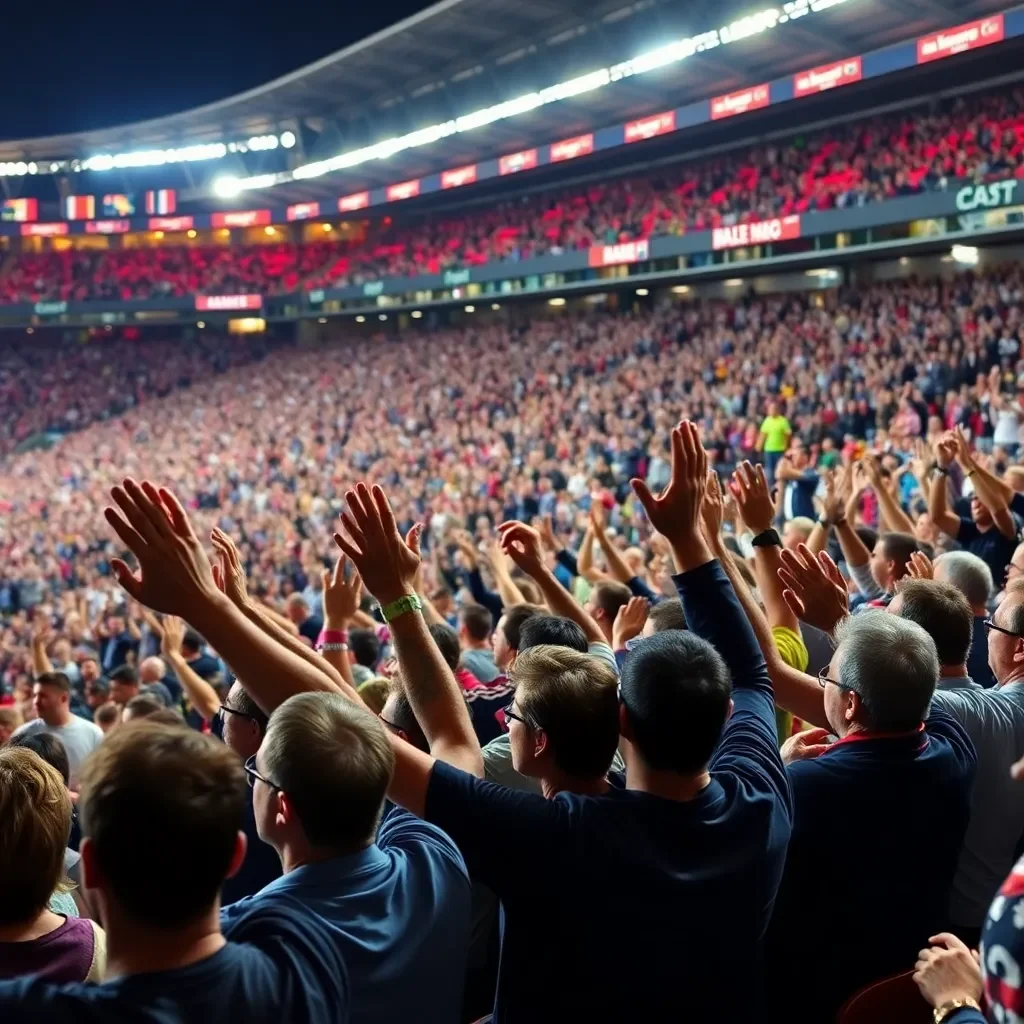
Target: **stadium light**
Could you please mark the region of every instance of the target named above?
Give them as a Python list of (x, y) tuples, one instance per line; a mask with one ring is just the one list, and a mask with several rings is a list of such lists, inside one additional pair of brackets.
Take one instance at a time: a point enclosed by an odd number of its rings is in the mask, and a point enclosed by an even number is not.
[(378, 319), (383, 322), (387, 320), (388, 319), (387, 315), (382, 313), (381, 315), (380, 313)]
[(410, 315), (414, 319), (418, 319), (422, 318), (422, 311), (418, 310), (413, 310)]
[(200, 329), (204, 329), (206, 325), (204, 321), (198, 321), (197, 324), (197, 328)]
[(955, 262), (967, 265), (976, 265), (979, 260), (979, 249), (973, 246), (955, 245), (951, 249), (950, 254)]
[(686, 285), (677, 285), (672, 288), (672, 292), (675, 294), (684, 295), (689, 294), (691, 290), (690, 286)]
[(491, 304), (491, 308), (493, 311), (497, 311), (501, 308), (499, 303), (496, 302)]
[(467, 313), (471, 313), (475, 312), (475, 306), (470, 304), (464, 307), (464, 311)]
[(636, 289), (636, 295), (641, 297), (645, 297), (649, 295), (649, 289), (641, 287)]
[(558, 307), (566, 305), (566, 299), (563, 297), (555, 297), (548, 300), (548, 305), (554, 307)]
[(356, 166), (372, 160), (386, 159), (401, 151), (430, 144), (447, 137), (529, 112), (539, 107), (608, 86), (624, 79), (658, 69), (723, 45), (729, 45), (758, 34), (774, 30), (787, 23), (847, 3), (852, 0), (790, 0), (777, 7), (769, 7), (739, 19), (725, 26), (675, 41), (621, 63), (587, 73), (538, 91), (522, 95), (466, 115), (324, 159), (300, 165), (293, 170), (241, 179), (239, 189), (255, 189), (315, 177)]
[(364, 323), (366, 318), (362, 315), (359, 315), (355, 318), (357, 323)]
[(290, 131), (286, 131), (280, 134), (280, 145), (284, 148), (289, 149), (295, 146), (297, 139), (295, 134)]
[(318, 323), (322, 324), (326, 324), (328, 322), (326, 317), (321, 317), (319, 318), (318, 319)]
[(221, 198), (231, 198), (238, 195), (241, 190), (241, 184), (238, 178), (233, 176), (221, 176), (214, 181), (213, 186), (214, 194)]

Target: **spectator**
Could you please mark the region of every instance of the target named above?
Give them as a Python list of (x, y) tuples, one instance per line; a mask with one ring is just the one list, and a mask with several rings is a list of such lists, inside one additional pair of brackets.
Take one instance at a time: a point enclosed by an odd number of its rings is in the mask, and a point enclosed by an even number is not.
[(462, 650), (461, 664), (467, 669), (484, 685), (491, 685), (502, 674), (495, 663), (491, 639), (493, 621), (490, 612), (485, 608), (476, 604), (467, 604), (461, 609), (458, 636)]
[(775, 483), (776, 470), (788, 449), (792, 435), (792, 429), (788, 421), (782, 413), (779, 402), (773, 401), (768, 404), (768, 411), (760, 426), (757, 443), (757, 450), (765, 453), (764, 461), (769, 484)]
[(96, 725), (73, 715), (70, 710), (70, 684), (66, 676), (61, 673), (48, 673), (37, 678), (33, 686), (33, 707), (38, 717), (17, 729), (13, 734), (14, 738), (39, 732), (45, 732), (58, 737), (67, 751), (71, 788), (77, 790), (81, 768), (86, 759), (100, 744), (104, 735)]
[(84, 770), (80, 803), (85, 837), (82, 844), (83, 878), (107, 931), (107, 981), (97, 985), (54, 985), (39, 977), (0, 983), (0, 1011), (5, 1021), (77, 1021), (97, 1013), (135, 1018), (157, 1016), (173, 1021), (223, 1019), (242, 1008), (246, 1020), (256, 1022), (322, 1022), (343, 1020), (349, 1006), (346, 970), (320, 922), (293, 898), (271, 899), (235, 921), (226, 942), (217, 921), (217, 894), (224, 880), (244, 856), (244, 842), (240, 837), (244, 775), (236, 757), (211, 740), (186, 729), (141, 723), (112, 733)]
[(120, 723), (122, 713), (121, 706), (112, 701), (110, 701), (99, 706), (94, 713), (94, 722), (104, 735), (108, 734), (113, 727)]
[(0, 746), (2, 746), (23, 723), (22, 717), (14, 707), (0, 707)]
[(169, 699), (165, 706), (172, 707), (180, 706), (182, 694), (181, 685), (168, 673), (166, 664), (161, 657), (151, 656), (141, 662), (138, 673), (141, 693), (148, 693), (153, 695), (154, 691), (148, 688), (159, 684), (167, 692)]
[(122, 711), (121, 722), (126, 723), (146, 719), (156, 722), (174, 725), (183, 724), (183, 720), (180, 714), (164, 704), (154, 696), (147, 694), (139, 694), (127, 702)]
[(468, 691), (481, 687), (481, 681), (468, 669), (460, 667), (462, 655), (458, 635), (452, 628), (438, 621), (430, 626), (431, 635), (463, 690)]
[(64, 782), (57, 771), (30, 749), (13, 747), (0, 751), (0, 816), (5, 824), (0, 837), (0, 978), (9, 979), (32, 975), (55, 983), (98, 981), (103, 977), (106, 955), (104, 931), (90, 920), (57, 914), (48, 909), (52, 893), (65, 889), (65, 852), (72, 821), (72, 806)]
[(994, 594), (993, 580), (990, 569), (982, 559), (967, 552), (946, 552), (937, 558), (934, 565), (934, 578), (938, 581), (948, 583), (963, 593), (971, 607), (973, 620), (971, 646), (967, 664), (969, 677), (983, 687), (990, 688), (995, 682), (988, 660), (988, 637), (985, 622), (988, 615), (988, 605)]
[(141, 687), (138, 674), (132, 665), (122, 665), (110, 673), (110, 698), (116, 703), (124, 707), (134, 698), (142, 694), (151, 697), (165, 707), (170, 707), (173, 702), (169, 691), (160, 681)]
[(320, 633), (323, 628), (323, 620), (312, 612), (306, 599), (299, 594), (292, 594), (287, 603), (287, 615), (297, 628), (300, 635), (306, 638), (312, 646), (317, 643)]
[(814, 520), (815, 516), (814, 497), (819, 485), (820, 479), (817, 473), (812, 467), (808, 453), (802, 442), (798, 440), (792, 442), (788, 451), (780, 459), (775, 475), (783, 487), (782, 509), (785, 520), (789, 521), (799, 518)]
[(360, 685), (357, 690), (361, 698), (371, 712), (378, 715), (383, 709), (390, 691), (390, 681), (383, 677), (375, 677)]
[(374, 678), (380, 662), (381, 652), (381, 643), (374, 629), (354, 629), (349, 632), (349, 653), (352, 664), (353, 677), (357, 685), (361, 685)]
[(620, 608), (624, 607), (632, 595), (630, 588), (622, 583), (611, 581), (600, 581), (592, 589), (585, 607), (598, 624), (607, 644), (611, 646), (612, 640), (613, 624)]
[(286, 894), (302, 904), (329, 932), (349, 975), (354, 1021), (457, 1020), (460, 1012), (470, 924), (470, 885), (461, 856), (447, 835), (394, 805), (384, 812), (384, 797), (393, 771), (394, 756), (384, 728), (365, 710), (336, 695), (300, 693), (275, 710), (259, 752), (246, 763), (261, 836), (276, 848), (285, 874), (258, 893), (222, 911), (226, 931), (256, 909)]

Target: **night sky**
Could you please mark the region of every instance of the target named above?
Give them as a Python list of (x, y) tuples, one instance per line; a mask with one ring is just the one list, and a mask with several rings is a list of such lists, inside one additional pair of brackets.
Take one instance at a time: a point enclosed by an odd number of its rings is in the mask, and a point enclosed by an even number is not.
[(31, 3), (11, 2), (0, 17), (4, 41), (0, 62), (0, 140), (99, 128), (174, 113), (248, 89), (324, 56), (431, 5), (425, 0), (379, 0), (373, 3), (351, 3), (344, 0), (253, 0), (249, 3), (185, 0), (169, 3), (110, 0), (100, 5), (37, 0)]

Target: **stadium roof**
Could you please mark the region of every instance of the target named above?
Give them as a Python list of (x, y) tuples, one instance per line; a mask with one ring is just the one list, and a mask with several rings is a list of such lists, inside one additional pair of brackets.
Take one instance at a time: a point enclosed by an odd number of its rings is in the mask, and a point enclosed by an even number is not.
[[(629, 58), (681, 38), (716, 29), (759, 9), (749, 0), (517, 0), (443, 0), (416, 15), (299, 70), (236, 96), (166, 117), (103, 130), (0, 143), (0, 160), (41, 159), (220, 140), (286, 128), (296, 130), (301, 144), (288, 156), (298, 162), (314, 160), (461, 115)], [(1006, 0), (848, 0), (838, 6), (739, 41), (581, 95), (338, 174), (272, 189), (276, 201), (294, 201), (377, 185), (508, 152), (757, 83), (1006, 9)], [(217, 174), (246, 173), (228, 157), (215, 163)]]

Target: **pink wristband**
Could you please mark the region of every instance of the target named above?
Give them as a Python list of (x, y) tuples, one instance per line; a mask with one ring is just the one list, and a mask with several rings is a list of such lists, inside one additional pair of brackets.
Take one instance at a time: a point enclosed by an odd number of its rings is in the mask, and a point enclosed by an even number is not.
[(316, 646), (318, 648), (327, 643), (348, 644), (348, 634), (347, 630), (334, 630), (322, 629), (318, 637)]

